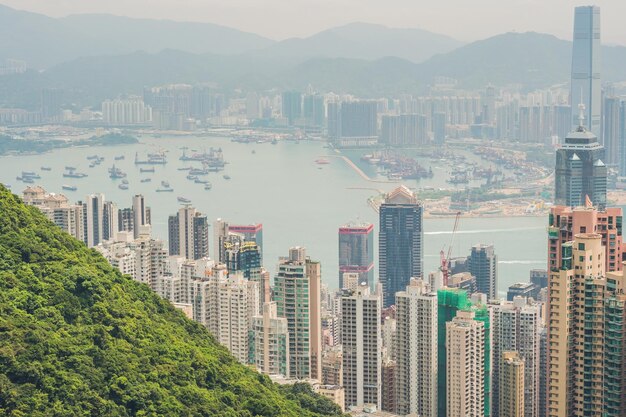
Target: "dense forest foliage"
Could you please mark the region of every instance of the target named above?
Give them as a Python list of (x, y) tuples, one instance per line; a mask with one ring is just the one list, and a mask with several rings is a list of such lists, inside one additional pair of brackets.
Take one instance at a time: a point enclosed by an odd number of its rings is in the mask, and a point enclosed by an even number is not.
[(308, 385), (298, 384), (291, 387), (278, 387), (267, 378), (240, 364), (201, 325), (189, 320), (169, 303), (161, 299), (146, 286), (133, 281), (110, 266), (105, 259), (46, 220), (36, 208), (25, 206), (0, 184), (0, 415), (13, 416), (227, 416), (231, 417), (280, 416), (305, 417), (339, 415), (339, 409), (332, 402), (313, 393)]

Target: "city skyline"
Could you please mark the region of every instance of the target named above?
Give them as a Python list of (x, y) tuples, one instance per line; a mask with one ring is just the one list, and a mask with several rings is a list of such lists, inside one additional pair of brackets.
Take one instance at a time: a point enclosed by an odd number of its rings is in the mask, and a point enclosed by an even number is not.
[[(535, 7), (535, 0), (518, 0), (513, 3), (494, 0), (482, 0), (472, 3), (471, 8), (464, 0), (446, 0), (430, 4), (427, 9), (407, 0), (396, 0), (393, 8), (371, 2), (365, 7), (353, 0), (345, 0), (339, 3), (326, 1), (300, 0), (293, 2), (274, 0), (260, 4), (240, 0), (236, 2), (209, 1), (191, 0), (182, 9), (175, 0), (140, 0), (126, 1), (118, 0), (103, 2), (96, 0), (67, 0), (61, 5), (42, 0), (3, 0), (1, 4), (14, 8), (55, 17), (62, 17), (74, 14), (107, 14), (144, 19), (162, 19), (183, 22), (213, 23), (260, 35), (275, 40), (307, 37), (332, 28), (358, 22), (365, 22), (395, 28), (416, 28), (442, 34), (464, 42), (471, 42), (506, 32), (522, 32), (529, 31), (552, 34), (562, 39), (572, 40), (571, 23), (576, 4), (570, 0), (560, 0), (541, 4), (543, 13), (528, 13), (528, 9)], [(626, 45), (626, 30), (621, 23), (620, 16), (626, 15), (626, 5), (618, 0), (598, 0), (594, 4), (607, 10), (602, 24), (607, 31), (603, 38), (607, 44)], [(466, 25), (468, 13), (483, 9), (486, 13), (482, 20), (474, 14), (475, 24)], [(304, 9), (308, 12), (306, 20), (295, 19)], [(257, 19), (261, 13), (267, 19)], [(271, 9), (277, 13), (264, 13)]]

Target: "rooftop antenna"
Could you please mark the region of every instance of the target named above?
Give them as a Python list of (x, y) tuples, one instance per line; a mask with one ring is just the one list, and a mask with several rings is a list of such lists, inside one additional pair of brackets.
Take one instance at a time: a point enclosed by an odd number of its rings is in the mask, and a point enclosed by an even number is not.
[(579, 127), (583, 128), (584, 126), (584, 122), (585, 116), (584, 114), (585, 110), (585, 106), (583, 102), (583, 90), (581, 86), (581, 100), (578, 106), (579, 110)]

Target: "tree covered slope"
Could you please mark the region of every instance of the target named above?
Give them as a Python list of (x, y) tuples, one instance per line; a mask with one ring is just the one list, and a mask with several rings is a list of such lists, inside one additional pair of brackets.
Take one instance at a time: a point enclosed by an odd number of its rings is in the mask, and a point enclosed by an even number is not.
[(189, 320), (145, 286), (123, 276), (95, 251), (90, 250), (45, 219), (36, 208), (24, 206), (19, 199), (0, 184), (0, 416), (255, 416), (318, 416), (339, 414), (339, 409), (329, 401), (312, 393), (308, 385), (300, 384), (293, 387), (278, 387), (267, 378), (240, 364), (200, 325)]

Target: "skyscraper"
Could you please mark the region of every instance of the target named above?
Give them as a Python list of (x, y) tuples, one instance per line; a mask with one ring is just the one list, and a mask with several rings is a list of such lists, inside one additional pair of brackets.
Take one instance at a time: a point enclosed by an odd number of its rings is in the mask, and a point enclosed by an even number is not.
[(596, 6), (583, 6), (575, 8), (572, 56), (570, 101), (572, 110), (571, 119), (572, 127), (578, 126), (577, 104), (583, 103), (587, 111), (588, 117), (584, 126), (593, 133), (595, 137), (600, 137), (601, 133), (601, 79), (600, 75), (601, 61), (600, 18), (600, 8)]
[(86, 202), (84, 203), (85, 223), (85, 242), (88, 247), (93, 247), (99, 244), (103, 239), (103, 218), (104, 196), (103, 194), (91, 194), (86, 197)]
[(340, 118), (340, 136), (337, 142), (338, 146), (345, 147), (366, 146), (375, 145), (378, 141), (377, 108), (377, 103), (373, 101), (360, 100), (362, 101), (345, 102), (341, 103)]
[(446, 370), (447, 378), (446, 394), (447, 404), (447, 417), (483, 417), (485, 409), (485, 331), (483, 322), (475, 320), (475, 313), (471, 311), (459, 311), (452, 321), (446, 323), (446, 346), (447, 366)]
[(343, 364), (343, 380), (345, 391), (345, 403), (346, 409), (353, 406), (362, 406), (368, 404), (375, 404), (379, 409), (381, 405), (381, 384), (382, 346), (380, 318), (381, 314), (380, 297), (376, 294), (371, 294), (368, 286), (359, 286), (355, 292), (344, 295), (341, 299), (342, 322)]
[(374, 284), (374, 277), (373, 248), (374, 244), (373, 235), (373, 224), (348, 224), (339, 228), (339, 288), (343, 290), (344, 286), (343, 278), (345, 273), (354, 273), (358, 274), (358, 284), (365, 284), (372, 288)]
[(287, 320), (277, 316), (277, 308), (275, 302), (267, 302), (263, 304), (263, 314), (254, 317), (252, 329), (253, 339), (251, 355), (252, 362), (256, 367), (259, 372), (270, 375), (281, 375), (285, 377), (289, 375), (289, 338)]
[(493, 245), (478, 244), (472, 247), (470, 256), (468, 261), (469, 271), (476, 279), (477, 291), (485, 294), (489, 300), (496, 298), (497, 290), (497, 255), (495, 254)]
[(539, 398), (540, 366), (539, 351), (540, 347), (541, 313), (542, 309), (540, 305), (523, 297), (515, 297), (514, 301), (494, 301), (490, 306), (492, 317), (491, 327), (493, 346), (493, 384), (492, 395), (494, 416), (503, 409), (502, 398), (502, 390), (507, 388), (502, 386), (504, 359), (503, 354), (508, 351), (515, 351), (524, 363), (523, 386), (524, 400), (522, 404), (522, 412), (521, 417), (538, 417)]
[(383, 306), (387, 307), (393, 304), (396, 292), (404, 290), (409, 283), (411, 278), (421, 278), (423, 273), (423, 226), (422, 222), (423, 208), (418, 202), (414, 193), (404, 186), (400, 186), (386, 195), (384, 203), (380, 206), (379, 257), (379, 279), (383, 289)]
[(396, 412), (401, 415), (413, 414), (425, 417), (437, 417), (437, 295), (428, 288), (428, 284), (421, 280), (412, 279), (406, 290), (396, 293), (396, 314), (397, 326), (395, 342), (396, 376)]
[(287, 119), (289, 125), (294, 125), (298, 120), (301, 116), (302, 112), (302, 93), (295, 91), (287, 91), (282, 93), (282, 113), (283, 117)]
[(144, 195), (138, 194), (133, 197), (132, 205), (133, 213), (133, 235), (136, 240), (139, 236), (140, 230), (140, 226), (145, 226), (143, 225), (149, 224), (147, 213), (147, 208), (145, 202)]
[(576, 130), (567, 135), (564, 142), (556, 153), (555, 180), (555, 204), (573, 207), (586, 205), (587, 196), (594, 206), (602, 208), (606, 205), (607, 177), (607, 169), (603, 161), (604, 157), (604, 149), (598, 141), (597, 136), (583, 127), (584, 113), (584, 107), (580, 105), (579, 125)]
[(227, 224), (228, 232), (231, 233), (241, 234), (246, 241), (254, 241), (258, 246), (260, 253), (262, 262), (263, 246), (263, 226), (260, 222), (256, 224), (240, 225)]
[(207, 217), (201, 214), (193, 207), (187, 206), (179, 209), (177, 214), (169, 217), (168, 224), (170, 255), (179, 255), (191, 260), (195, 260), (209, 256), (208, 237), (208, 224)]
[(500, 388), (499, 393), (499, 417), (525, 417), (535, 414), (526, 414), (524, 408), (525, 388), (525, 363), (517, 351), (507, 351), (502, 353), (501, 362), (501, 371), (499, 379), (497, 382)]
[(321, 274), (319, 262), (312, 261), (306, 256), (304, 247), (295, 247), (289, 249), (289, 257), (280, 260), (274, 286), (278, 317), (283, 317), (287, 319), (289, 338), (289, 377), (298, 379), (313, 378), (321, 378), (321, 322), (320, 299)]
[(603, 99), (602, 118), (602, 143), (604, 144), (605, 152), (606, 164), (611, 167), (619, 167), (621, 146), (620, 140), (621, 138), (620, 113), (621, 103), (619, 97), (608, 96)]

